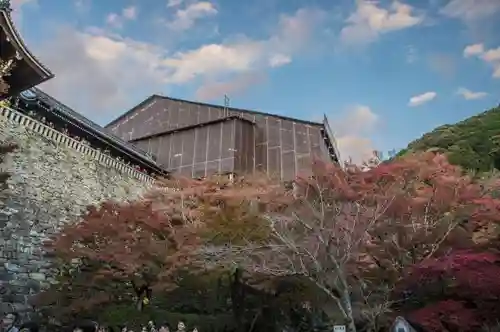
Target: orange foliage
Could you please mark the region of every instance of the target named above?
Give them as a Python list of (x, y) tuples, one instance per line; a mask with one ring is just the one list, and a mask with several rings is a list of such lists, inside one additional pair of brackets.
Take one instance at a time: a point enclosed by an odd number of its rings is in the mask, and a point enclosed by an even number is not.
[(79, 224), (66, 226), (59, 236), (55, 238), (51, 245), (59, 257), (68, 260), (76, 258), (106, 263), (101, 267), (99, 273), (107, 274), (111, 273), (115, 276), (122, 276), (126, 278), (139, 274), (147, 273), (155, 276), (156, 280), (168, 279), (172, 272), (189, 261), (191, 247), (197, 243), (197, 238), (191, 230), (183, 225), (174, 226), (167, 215), (153, 209), (153, 205), (149, 202), (137, 202), (121, 204), (111, 202), (106, 202), (97, 208), (89, 207), (87, 213)]
[[(189, 225), (179, 224), (174, 225), (171, 218), (166, 214), (153, 208), (153, 203), (146, 201), (123, 203), (107, 202), (98, 207), (90, 207), (80, 223), (64, 227), (58, 235), (46, 244), (48, 249), (66, 271), (73, 269), (73, 273), (60, 276), (60, 284), (51, 292), (40, 295), (41, 303), (64, 303), (69, 309), (79, 310), (88, 308), (103, 302), (116, 301), (132, 291), (123, 286), (133, 282), (136, 288), (159, 289), (163, 290), (175, 286), (175, 274), (180, 269), (190, 264), (194, 246), (198, 245), (198, 238)], [(139, 296), (137, 289), (129, 296)], [(122, 287), (115, 285), (121, 283)]]
[(260, 177), (254, 176), (240, 177), (231, 181), (225, 176), (215, 176), (202, 180), (183, 178), (174, 178), (170, 180), (165, 180), (162, 188), (153, 191), (145, 197), (152, 202), (159, 209), (172, 218), (195, 226), (199, 234), (203, 239), (205, 243), (216, 244), (230, 243), (234, 244), (251, 239), (257, 241), (267, 240), (269, 236), (269, 226), (263, 218), (262, 210), (260, 209), (263, 205), (268, 209), (271, 205), (275, 208), (286, 202), (281, 196), (285, 191), (281, 184), (272, 182), (264, 176)]

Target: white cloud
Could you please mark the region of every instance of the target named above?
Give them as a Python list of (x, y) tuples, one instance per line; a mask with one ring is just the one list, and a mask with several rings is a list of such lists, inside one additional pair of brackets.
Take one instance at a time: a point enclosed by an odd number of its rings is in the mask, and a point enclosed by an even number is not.
[(408, 106), (415, 107), (415, 106), (419, 106), (431, 101), (436, 98), (437, 94), (436, 92), (432, 91), (430, 92), (426, 92), (422, 94), (411, 97), (409, 101)]
[(342, 133), (347, 130), (346, 134), (347, 133), (363, 133), (368, 132), (375, 128), (379, 120), (378, 115), (373, 112), (370, 107), (363, 105), (359, 105), (349, 108), (348, 113), (343, 119), (343, 127), (348, 129), (341, 130), (341, 134)]
[(190, 29), (194, 24), (198, 20), (207, 17), (216, 15), (218, 12), (214, 5), (207, 1), (199, 1), (201, 2), (196, 2), (189, 5), (184, 9), (180, 9), (175, 13), (175, 17), (172, 21), (167, 23), (168, 27), (174, 30), (178, 31), (182, 31)]
[(311, 38), (316, 28), (324, 21), (327, 16), (327, 13), (321, 10), (313, 9), (299, 9), (292, 15), (281, 15), (279, 21), (278, 30), (274, 36), (268, 41), (271, 43), (275, 43), (277, 49), (293, 50), (302, 48)]
[(469, 57), (476, 56), (481, 54), (484, 53), (484, 48), (483, 44), (472, 44), (474, 45), (470, 45), (466, 46), (463, 52), (464, 57), (468, 58)]
[(373, 142), (370, 138), (363, 137), (354, 135), (347, 135), (345, 136), (341, 136), (337, 138), (337, 143), (339, 151), (342, 161), (346, 161), (354, 163), (359, 165), (373, 158), (375, 149)]
[(377, 39), (381, 34), (413, 27), (423, 22), (423, 16), (416, 15), (412, 6), (396, 1), (394, 1), (388, 10), (377, 6), (377, 2), (365, 0), (359, 0), (357, 3), (357, 8), (355, 12), (348, 17), (347, 24), (341, 31), (341, 38), (345, 43), (352, 44), (368, 43)]
[(164, 58), (163, 50), (152, 45), (123, 38), (113, 38), (98, 32), (80, 32), (64, 27), (36, 52), (41, 59), (57, 76), (44, 84), (40, 87), (85, 115), (101, 123), (106, 122), (146, 96), (159, 90), (163, 83), (166, 71), (156, 65)]
[(36, 4), (37, 2), (37, 0), (11, 0), (11, 7), (13, 10), (17, 10), (21, 8), (23, 6), (27, 4)]
[[(262, 40), (254, 40), (243, 38), (229, 43), (204, 45), (196, 49), (185, 52), (179, 52), (164, 60), (163, 64), (173, 70), (169, 81), (175, 83), (184, 83), (201, 76), (210, 76), (215, 77), (231, 73), (239, 73), (251, 71), (255, 69), (270, 66), (274, 67), (287, 64), (291, 61), (292, 55), (303, 48), (310, 38), (318, 19), (322, 17), (322, 13), (311, 10), (299, 10), (294, 16), (282, 16), (276, 33), (268, 39)], [(275, 58), (278, 53), (280, 58)]]
[(233, 96), (240, 94), (243, 91), (251, 87), (261, 83), (265, 80), (265, 75), (261, 72), (250, 72), (237, 75), (231, 79), (223, 81), (214, 81), (208, 82), (199, 87), (196, 92), (196, 99), (208, 101), (223, 97), (224, 95)]
[(167, 80), (172, 83), (185, 83), (194, 79), (200, 76), (215, 76), (235, 72), (245, 72), (251, 70), (254, 66), (258, 65), (258, 62), (263, 60), (264, 46), (261, 42), (248, 41), (235, 44), (224, 45), (220, 44), (211, 44), (186, 52), (182, 52), (176, 53), (173, 57), (167, 58), (162, 62), (162, 65), (171, 69), (171, 74)]
[(347, 109), (345, 113), (339, 117), (333, 119), (331, 124), (337, 143), (342, 160), (347, 161), (351, 159), (354, 163), (359, 164), (372, 158), (375, 149), (373, 142), (370, 138), (371, 134), (379, 127), (380, 121), (378, 115), (372, 111), (370, 107), (363, 105), (357, 105)]
[(191, 81), (198, 77), (204, 77), (205, 81), (196, 94), (201, 95), (206, 99), (207, 94), (212, 95), (223, 87), (226, 88), (232, 84), (236, 85), (234, 89), (239, 91), (245, 87), (250, 86), (247, 73), (261, 71), (267, 67), (275, 68), (290, 63), (293, 55), (304, 50), (309, 43), (316, 29), (326, 16), (322, 11), (310, 9), (300, 9), (293, 15), (282, 15), (275, 33), (266, 40), (252, 40), (244, 38), (229, 43), (205, 45), (189, 52), (178, 53), (165, 60), (167, 65), (178, 68), (169, 79), (175, 83), (183, 83)]
[(487, 96), (488, 94), (485, 92), (473, 92), (465, 88), (462, 87), (457, 90), (457, 94), (461, 95), (464, 99), (469, 100), (474, 100), (483, 98)]
[(500, 47), (495, 48), (486, 50), (483, 44), (475, 44), (467, 46), (464, 50), (464, 56), (467, 57), (475, 56), (482, 60), (492, 67), (493, 71), (492, 78), (500, 78)]
[(184, 1), (185, 0), (169, 0), (167, 4), (167, 6), (168, 8), (180, 6)]
[(29, 8), (30, 7), (34, 8), (38, 8), (39, 4), (37, 0), (11, 0), (10, 5), (12, 9), (12, 16), (18, 28), (22, 31), (23, 26), (22, 21), (22, 13), (25, 8)]
[(137, 15), (137, 8), (133, 6), (132, 6), (125, 8), (122, 13), (123, 17), (127, 19), (132, 20), (136, 19)]
[(496, 0), (451, 0), (442, 8), (440, 12), (444, 15), (453, 18), (460, 19), (468, 23), (489, 17), (491, 17), (500, 12), (500, 1)]
[(99, 122), (107, 121), (151, 93), (167, 93), (171, 85), (187, 85), (199, 89), (198, 95), (204, 96), (217, 95), (217, 90), (227, 90), (223, 85), (229, 86), (234, 83), (239, 91), (252, 83), (250, 73), (262, 72), (280, 63), (271, 61), (277, 54), (282, 55), (281, 65), (285, 64), (284, 59), (289, 59), (308, 48), (312, 36), (324, 16), (323, 12), (301, 9), (291, 16), (282, 16), (272, 35), (266, 39), (256, 40), (241, 38), (217, 44), (208, 44), (184, 51), (170, 52), (153, 44), (135, 40), (94, 28), (83, 31), (77, 31), (67, 27), (62, 28), (35, 52), (57, 76), (43, 85), (47, 91), (86, 115), (99, 114)]
[(486, 51), (481, 55), (481, 59), (488, 63), (493, 69), (493, 72), (492, 77), (495, 78), (500, 78), (500, 47), (499, 47), (495, 49), (490, 49)]
[(496, 78), (500, 78), (500, 65), (497, 64), (495, 68), (494, 67), (493, 77)]
[(278, 67), (291, 63), (292, 61), (291, 57), (286, 55), (280, 54), (274, 54), (276, 55), (272, 55), (269, 60), (269, 63), (271, 67)]
[(108, 14), (106, 18), (106, 23), (110, 26), (114, 27), (115, 28), (121, 28), (126, 20), (135, 20), (137, 17), (137, 8), (133, 6), (129, 6), (131, 7), (127, 7), (122, 10), (121, 14), (113, 13)]
[(482, 55), (482, 59), (488, 62), (495, 62), (500, 61), (500, 47), (499, 47), (495, 49), (491, 49), (487, 51)]
[(106, 23), (109, 25), (116, 27), (121, 27), (122, 25), (121, 20), (119, 15), (115, 13), (111, 13), (107, 15), (106, 19)]

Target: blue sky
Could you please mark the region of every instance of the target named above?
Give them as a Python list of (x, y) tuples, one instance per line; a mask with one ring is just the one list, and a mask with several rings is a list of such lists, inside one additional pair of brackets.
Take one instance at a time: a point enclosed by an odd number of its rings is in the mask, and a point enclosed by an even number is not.
[(500, 0), (405, 0), (398, 1), (314, 0), (257, 0), (251, 1), (213, 0), (12, 0), (15, 20), (28, 46), (54, 73), (56, 77), (41, 87), (89, 118), (103, 125), (154, 93), (220, 104), (226, 92), (233, 106), (313, 120), (326, 113), (333, 125), (343, 157), (351, 156), (357, 161), (376, 149), (383, 151), (403, 148), (410, 141), (439, 125), (455, 122), (493, 107), (500, 102), (500, 35), (494, 31), (500, 31)]

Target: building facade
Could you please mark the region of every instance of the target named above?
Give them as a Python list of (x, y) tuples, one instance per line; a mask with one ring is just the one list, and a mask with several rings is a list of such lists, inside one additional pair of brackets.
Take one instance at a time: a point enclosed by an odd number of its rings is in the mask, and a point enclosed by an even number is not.
[(286, 181), (293, 180), (298, 173), (309, 171), (314, 157), (327, 161), (338, 162), (338, 152), (326, 119), (322, 122), (312, 122), (259, 112), (207, 104), (154, 95), (106, 126), (114, 135), (134, 144), (139, 148), (155, 156), (158, 164), (170, 172), (196, 178), (218, 173), (230, 173), (243, 174), (257, 171), (264, 172), (271, 176)]

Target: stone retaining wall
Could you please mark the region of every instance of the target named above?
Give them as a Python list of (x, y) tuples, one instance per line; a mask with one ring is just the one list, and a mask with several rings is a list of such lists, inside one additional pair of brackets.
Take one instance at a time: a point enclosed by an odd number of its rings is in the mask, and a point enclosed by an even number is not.
[(119, 172), (116, 168), (99, 162), (92, 157), (50, 140), (13, 122), (0, 117), (0, 143), (16, 143), (20, 148), (6, 157), (1, 167), (10, 173), (9, 188), (0, 193), (0, 306), (4, 311), (9, 308), (22, 312), (29, 312), (31, 308), (27, 301), (30, 296), (54, 282), (47, 267), (47, 260), (43, 257), (42, 246), (43, 241), (56, 232), (64, 224), (77, 221), (87, 205), (96, 204), (108, 199), (122, 200), (133, 199), (141, 195), (150, 185), (140, 181), (132, 176)]
[(116, 168), (119, 172), (128, 176), (132, 176), (141, 181), (150, 183), (154, 182), (154, 178), (115, 158), (107, 154), (97, 150), (89, 145), (74, 139), (42, 123), (35, 119), (9, 107), (4, 107), (0, 106), (0, 116), (16, 124), (20, 124), (32, 132), (39, 134), (39, 135), (56, 143), (60, 146), (69, 147), (79, 152), (99, 161), (99, 163)]

